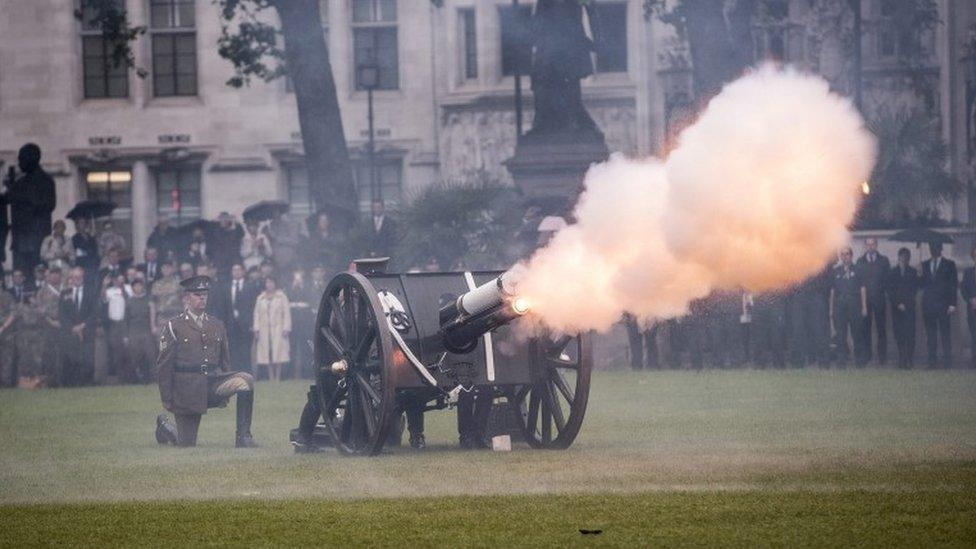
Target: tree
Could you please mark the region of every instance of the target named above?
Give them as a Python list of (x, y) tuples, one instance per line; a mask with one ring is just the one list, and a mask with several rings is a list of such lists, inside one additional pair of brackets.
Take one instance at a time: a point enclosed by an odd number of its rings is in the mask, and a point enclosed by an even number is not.
[(880, 226), (899, 225), (913, 221), (938, 219), (938, 207), (959, 194), (961, 183), (947, 171), (948, 149), (942, 139), (937, 120), (922, 111), (885, 112), (869, 123), (871, 131), (877, 136), (879, 144), (879, 155), (871, 177), (871, 192), (859, 215), (859, 226)]
[(519, 206), (520, 200), (515, 190), (479, 172), (466, 180), (441, 182), (425, 187), (410, 198), (397, 214), (402, 238), (397, 248), (396, 256), (401, 267), (406, 268), (425, 265), (431, 258), (436, 259), (442, 269), (453, 269), (462, 264), (466, 269), (483, 269), (506, 268), (514, 262), (519, 251), (513, 243), (513, 235), (518, 228), (521, 214)]

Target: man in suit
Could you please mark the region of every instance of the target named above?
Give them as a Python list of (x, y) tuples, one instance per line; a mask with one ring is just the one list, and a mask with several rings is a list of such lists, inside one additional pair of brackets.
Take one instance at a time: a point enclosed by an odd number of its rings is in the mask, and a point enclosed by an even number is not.
[(105, 266), (99, 269), (97, 281), (101, 285), (108, 278), (113, 280), (120, 275), (124, 275), (124, 268), (121, 263), (120, 254), (120, 250), (117, 248), (110, 248), (105, 255), (106, 261)]
[(832, 286), (830, 294), (830, 314), (837, 352), (838, 364), (844, 365), (850, 355), (848, 344), (848, 332), (853, 343), (853, 353), (856, 365), (864, 366), (867, 361), (863, 345), (864, 339), (861, 333), (864, 326), (864, 319), (867, 315), (867, 291), (860, 272), (853, 265), (853, 254), (850, 247), (846, 247), (840, 252), (841, 264), (834, 268)]
[(79, 266), (70, 271), (68, 287), (62, 291), (60, 305), (61, 344), (63, 356), (63, 375), (65, 379), (65, 385), (91, 384), (94, 376), (94, 345), (98, 296), (96, 291), (85, 286), (85, 270)]
[(899, 248), (897, 265), (890, 270), (886, 286), (888, 296), (891, 306), (894, 335), (898, 352), (898, 368), (912, 368), (915, 349), (916, 309), (916, 297), (919, 282), (917, 270), (910, 266), (911, 253), (908, 248)]
[(371, 208), (371, 218), (367, 220), (368, 252), (371, 257), (389, 257), (392, 253), (397, 241), (397, 230), (395, 222), (386, 214), (383, 200), (373, 200)]
[(211, 408), (225, 406), (229, 398), (236, 395), (236, 448), (256, 447), (250, 431), (254, 398), (254, 379), (249, 373), (232, 371), (230, 367), (228, 342), (224, 324), (205, 312), (211, 281), (208, 276), (195, 276), (180, 282), (183, 292), (184, 312), (167, 322), (160, 330), (159, 347), (156, 369), (162, 405), (176, 416), (175, 429), (163, 413), (157, 417), (156, 438), (160, 444), (172, 444), (182, 447), (195, 446), (200, 418)]
[(260, 290), (257, 286), (247, 280), (246, 273), (242, 264), (238, 262), (231, 267), (230, 280), (223, 284), (215, 297), (224, 301), (226, 314), (226, 325), (231, 352), (231, 365), (234, 370), (247, 372), (252, 370), (251, 359), (252, 333), (251, 331), (255, 304)]
[(28, 286), (24, 272), (20, 269), (15, 269), (11, 275), (11, 286), (7, 290), (17, 304), (23, 304), (26, 300), (27, 294), (34, 289)]
[(932, 241), (929, 245), (931, 259), (922, 262), (921, 284), (922, 292), (922, 309), (928, 353), (928, 368), (936, 368), (938, 361), (938, 348), (940, 341), (942, 346), (943, 367), (947, 368), (951, 367), (951, 318), (955, 310), (958, 281), (956, 264), (951, 260), (942, 257), (942, 243)]
[(154, 247), (150, 246), (145, 249), (144, 254), (144, 262), (136, 267), (143, 275), (147, 285), (147, 289), (151, 288), (152, 283), (162, 277), (162, 267), (158, 255), (158, 250)]
[[(967, 267), (964, 272), (962, 282), (960, 289), (967, 314), (967, 320), (971, 341), (971, 353), (972, 367), (976, 368), (976, 267)], [(971, 256), (976, 263), (976, 245), (971, 249)]]
[(875, 331), (877, 335), (877, 351), (876, 355), (879, 365), (885, 364), (887, 356), (887, 348), (885, 282), (891, 268), (889, 259), (877, 251), (878, 245), (876, 238), (869, 238), (865, 240), (866, 251), (858, 260), (856, 266), (860, 271), (867, 293), (867, 305), (868, 313), (865, 319), (865, 325), (861, 332), (864, 339), (862, 344), (865, 354), (865, 359), (870, 361), (872, 355), (873, 339), (872, 335)]

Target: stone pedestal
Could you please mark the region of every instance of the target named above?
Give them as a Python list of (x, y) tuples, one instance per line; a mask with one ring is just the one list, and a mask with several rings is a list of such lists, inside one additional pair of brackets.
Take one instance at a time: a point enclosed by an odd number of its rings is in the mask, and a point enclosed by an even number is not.
[(559, 213), (568, 209), (574, 204), (582, 188), (584, 175), (591, 164), (605, 161), (609, 155), (602, 133), (548, 134), (534, 134), (530, 131), (520, 139), (514, 155), (504, 163), (512, 176), (515, 184), (529, 201), (542, 205), (547, 213)]

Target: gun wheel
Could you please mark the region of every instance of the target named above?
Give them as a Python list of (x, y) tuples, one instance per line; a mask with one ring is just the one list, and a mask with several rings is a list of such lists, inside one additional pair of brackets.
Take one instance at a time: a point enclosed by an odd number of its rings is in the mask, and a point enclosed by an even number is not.
[(534, 448), (545, 449), (566, 449), (573, 443), (581, 428), (588, 400), (592, 363), (592, 351), (590, 334), (584, 333), (575, 336), (541, 337), (533, 341), (530, 354), (533, 383), (515, 387), (509, 395), (509, 400), (516, 408), (523, 433), (528, 444)]
[(323, 295), (316, 323), (314, 346), (318, 398), (325, 424), (338, 450), (346, 455), (376, 455), (382, 450), (394, 415), (395, 391), (392, 381), (392, 340), (388, 331), (384, 314), (373, 285), (362, 275), (354, 273), (341, 273), (332, 279)]

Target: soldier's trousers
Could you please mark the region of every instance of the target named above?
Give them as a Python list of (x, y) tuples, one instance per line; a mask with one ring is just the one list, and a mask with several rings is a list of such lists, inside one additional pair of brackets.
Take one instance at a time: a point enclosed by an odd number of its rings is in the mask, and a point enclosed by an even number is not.
[(11, 387), (16, 385), (16, 340), (9, 330), (0, 336), (0, 387)]
[(37, 377), (43, 375), (44, 334), (40, 328), (21, 328), (16, 335), (17, 374), (19, 378)]
[(868, 362), (872, 357), (872, 349), (874, 342), (874, 334), (876, 334), (877, 350), (877, 358), (880, 365), (887, 361), (887, 347), (886, 302), (882, 299), (880, 303), (869, 300), (867, 304), (868, 314), (864, 321), (864, 327), (862, 332), (864, 337), (863, 361)]
[(898, 352), (898, 367), (905, 368), (912, 366), (915, 350), (916, 312), (914, 308), (901, 311), (893, 307), (892, 310), (892, 319), (894, 336)]
[(470, 392), (462, 392), (459, 397), (457, 408), (457, 418), (458, 432), (461, 439), (468, 439), (483, 442), (485, 428), (490, 414), (492, 402), (491, 394), (482, 394), (476, 389)]
[(130, 375), (129, 359), (126, 346), (124, 341), (126, 334), (126, 328), (124, 323), (120, 321), (109, 321), (107, 328), (108, 360), (109, 360), (108, 372), (109, 374), (123, 377), (125, 382), (132, 382), (133, 380)]
[(658, 368), (658, 352), (657, 341), (658, 325), (656, 324), (647, 330), (642, 330), (638, 322), (628, 314), (625, 319), (625, 324), (627, 331), (630, 351), (632, 368), (636, 370), (642, 369), (645, 365), (649, 368)]
[(837, 355), (837, 360), (841, 363), (845, 363), (850, 359), (851, 350), (848, 344), (848, 332), (850, 334), (853, 345), (853, 353), (854, 359), (858, 365), (862, 365), (866, 362), (863, 349), (864, 339), (862, 332), (864, 325), (859, 303), (835, 302), (834, 312), (835, 344)]
[[(208, 408), (219, 407), (225, 405), (228, 398), (239, 393), (253, 391), (254, 379), (252, 375), (244, 372), (239, 372), (224, 379), (220, 383), (212, 382), (208, 388)], [(177, 429), (178, 446), (189, 447), (196, 445), (197, 435), (201, 414), (175, 414)]]
[(972, 367), (976, 368), (976, 313), (971, 308), (967, 308), (967, 322), (969, 330), (971, 347), (971, 363)]
[(827, 304), (821, 296), (799, 296), (791, 301), (792, 334), (791, 341), (791, 355), (794, 365), (802, 366), (805, 362), (818, 362), (825, 365), (829, 360), (829, 321), (827, 317)]
[(127, 377), (131, 376), (131, 380), (146, 383), (153, 381), (153, 377), (154, 365), (156, 357), (156, 340), (148, 330), (144, 332), (129, 333), (128, 359), (127, 364), (128, 368), (127, 373)]

